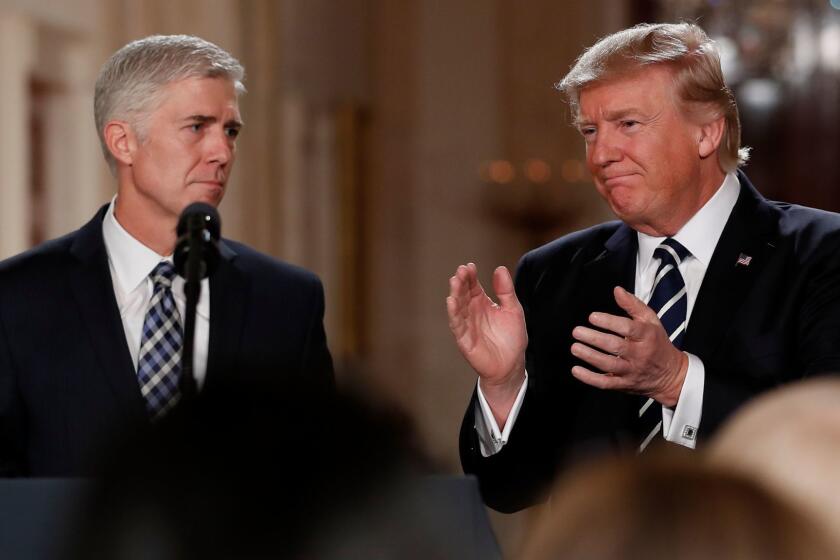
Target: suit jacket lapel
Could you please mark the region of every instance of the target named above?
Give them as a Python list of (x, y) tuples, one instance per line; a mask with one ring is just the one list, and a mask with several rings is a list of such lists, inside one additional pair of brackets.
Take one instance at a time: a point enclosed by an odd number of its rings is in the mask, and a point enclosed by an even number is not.
[(701, 357), (712, 355), (728, 330), (722, 327), (730, 324), (749, 290), (754, 283), (774, 247), (773, 242), (774, 236), (772, 210), (743, 174), (739, 173), (741, 188), (738, 200), (729, 218), (709, 264), (689, 321), (683, 349)]
[[(622, 223), (614, 234), (604, 244), (602, 250), (590, 261), (584, 264), (583, 268), (579, 324), (588, 325), (588, 315), (595, 310), (621, 316), (628, 316), (615, 301), (613, 290), (617, 284), (633, 294), (635, 283), (635, 274), (638, 244), (637, 232)], [(627, 430), (638, 407), (636, 396), (616, 391), (605, 391), (586, 386), (579, 387), (578, 396), (581, 403), (578, 420), (579, 435), (584, 441), (589, 437), (596, 439), (604, 434), (610, 434), (614, 445), (622, 448), (635, 440), (632, 434), (628, 435)], [(572, 362), (597, 371), (592, 365), (573, 358)]]
[(591, 295), (586, 302), (588, 310), (582, 310), (587, 314), (593, 311), (599, 311), (623, 316), (627, 315), (615, 302), (613, 291), (614, 287), (618, 284), (633, 294), (635, 283), (635, 271), (638, 240), (636, 232), (625, 224), (621, 224), (614, 234), (606, 241), (601, 251), (590, 261), (583, 265), (583, 279), (586, 293)]
[(144, 401), (140, 392), (135, 370), (127, 344), (125, 334), (115, 296), (102, 233), (102, 221), (108, 206), (104, 206), (91, 221), (80, 229), (69, 250), (78, 263), (70, 270), (69, 281), (92, 347), (100, 366), (99, 371), (123, 406), (119, 407), (135, 420), (147, 419)]
[(245, 316), (245, 309), (250, 289), (250, 283), (246, 275), (235, 265), (236, 253), (226, 242), (220, 241), (221, 258), (219, 266), (210, 279), (210, 327), (207, 374), (205, 381), (205, 389), (214, 385), (221, 379), (232, 372), (237, 365), (237, 359)]

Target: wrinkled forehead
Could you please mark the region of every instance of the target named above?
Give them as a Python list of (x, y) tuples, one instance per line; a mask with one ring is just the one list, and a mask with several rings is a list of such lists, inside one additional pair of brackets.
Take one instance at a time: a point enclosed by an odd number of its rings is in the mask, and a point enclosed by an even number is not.
[(674, 70), (664, 63), (638, 67), (604, 75), (598, 79), (587, 84), (577, 92), (577, 99), (573, 101), (574, 120), (578, 121), (584, 118), (593, 118), (596, 113), (619, 110), (646, 105), (666, 103), (677, 103), (679, 99)]
[(215, 115), (221, 112), (229, 112), (239, 116), (239, 107), (238, 102), (239, 94), (234, 81), (223, 77), (187, 77), (169, 82), (159, 89), (151, 112), (166, 110), (180, 113), (184, 112), (198, 114)]

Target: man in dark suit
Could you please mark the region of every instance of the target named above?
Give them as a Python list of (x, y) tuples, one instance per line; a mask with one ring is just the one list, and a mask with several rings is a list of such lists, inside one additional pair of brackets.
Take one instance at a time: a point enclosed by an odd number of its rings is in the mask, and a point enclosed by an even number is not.
[[(153, 36), (125, 45), (103, 66), (96, 84), (95, 117), (103, 152), (117, 180), (117, 196), (78, 231), (0, 263), (0, 474), (38, 476), (90, 475), (97, 451), (106, 440), (160, 418), (179, 403), (180, 350), (183, 343), (182, 318), (185, 308), (183, 280), (173, 274), (172, 259), (178, 218), (185, 206), (197, 201), (218, 205), (224, 194), (235, 157), (235, 139), (242, 125), (238, 107), (244, 69), (234, 57), (212, 43), (190, 36)], [(222, 240), (220, 265), (209, 280), (205, 279), (197, 311), (194, 372), (202, 395), (236, 376), (246, 388), (249, 379), (260, 379), (260, 387), (304, 387), (307, 394), (329, 394), (333, 385), (332, 365), (323, 327), (323, 289), (316, 275), (268, 257), (238, 243)]]
[(703, 31), (693, 24), (640, 25), (606, 37), (585, 52), (558, 87), (569, 97), (575, 122), (586, 143), (587, 163), (598, 191), (620, 220), (571, 234), (527, 254), (520, 263), (515, 288), (509, 273), (501, 266), (492, 279), (500, 304), (493, 304), (477, 280), (475, 264), (460, 266), (451, 280), (447, 308), (458, 347), (480, 377), (459, 437), (464, 470), (478, 475), (486, 503), (506, 512), (537, 502), (559, 468), (580, 456), (610, 449), (644, 451), (650, 444), (664, 440), (690, 448), (715, 431), (737, 407), (758, 393), (794, 379), (840, 368), (840, 215), (764, 200), (737, 167), (746, 160), (734, 97), (724, 83), (716, 48)]

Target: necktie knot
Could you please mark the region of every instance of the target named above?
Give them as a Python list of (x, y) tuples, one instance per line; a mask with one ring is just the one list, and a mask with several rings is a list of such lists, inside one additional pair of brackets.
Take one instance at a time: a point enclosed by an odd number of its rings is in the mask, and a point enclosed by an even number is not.
[(176, 273), (173, 264), (167, 261), (162, 261), (157, 265), (149, 275), (155, 288), (159, 286), (166, 288), (171, 288)]
[(666, 264), (671, 264), (677, 266), (688, 256), (690, 255), (690, 251), (677, 241), (669, 237), (662, 241), (658, 247), (654, 250), (654, 256), (660, 259), (660, 267)]

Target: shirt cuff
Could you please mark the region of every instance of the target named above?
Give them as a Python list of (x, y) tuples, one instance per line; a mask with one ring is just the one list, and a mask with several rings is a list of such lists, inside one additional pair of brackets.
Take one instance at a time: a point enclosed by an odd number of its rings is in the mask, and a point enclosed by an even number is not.
[(475, 408), (475, 428), (477, 432), (481, 451), (483, 457), (488, 457), (499, 452), (507, 442), (525, 396), (528, 380), (528, 375), (526, 370), (524, 380), (509, 414), (503, 432), (499, 428), (491, 409), (484, 396), (480, 384), (480, 379), (477, 385), (478, 402)]
[(663, 430), (663, 436), (667, 441), (694, 449), (696, 445), (697, 433), (701, 422), (705, 375), (705, 370), (703, 362), (699, 357), (686, 352), (688, 359), (688, 368), (681, 392), (675, 408), (662, 406)]

